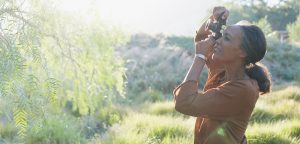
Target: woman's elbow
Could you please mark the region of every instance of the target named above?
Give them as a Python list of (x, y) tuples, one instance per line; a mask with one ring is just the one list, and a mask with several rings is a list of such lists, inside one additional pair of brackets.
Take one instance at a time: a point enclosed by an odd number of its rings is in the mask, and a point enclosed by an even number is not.
[(177, 102), (175, 102), (175, 110), (179, 112), (181, 112), (181, 108)]
[(185, 103), (177, 102), (176, 100), (175, 105), (175, 110), (181, 113), (186, 114), (188, 111), (188, 105), (184, 104)]

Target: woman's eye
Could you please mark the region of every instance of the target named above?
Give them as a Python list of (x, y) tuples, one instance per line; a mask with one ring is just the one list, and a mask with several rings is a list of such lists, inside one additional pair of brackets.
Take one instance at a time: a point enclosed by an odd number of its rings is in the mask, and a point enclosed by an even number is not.
[(223, 38), (228, 41), (231, 40), (226, 36)]

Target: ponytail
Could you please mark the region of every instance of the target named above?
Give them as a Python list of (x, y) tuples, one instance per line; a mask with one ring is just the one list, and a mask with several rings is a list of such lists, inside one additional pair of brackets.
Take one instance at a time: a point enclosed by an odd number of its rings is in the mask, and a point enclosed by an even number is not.
[(270, 92), (271, 88), (271, 76), (268, 70), (263, 64), (259, 63), (257, 64), (250, 64), (247, 66), (246, 67), (246, 72), (250, 78), (255, 79), (257, 82), (259, 87), (259, 91), (263, 94)]

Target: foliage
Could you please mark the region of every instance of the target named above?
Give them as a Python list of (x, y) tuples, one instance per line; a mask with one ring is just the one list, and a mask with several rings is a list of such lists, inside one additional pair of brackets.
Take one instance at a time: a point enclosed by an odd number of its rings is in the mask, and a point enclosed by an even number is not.
[(168, 36), (166, 39), (166, 45), (168, 45), (182, 48), (188, 51), (188, 52), (191, 56), (194, 52), (194, 41), (192, 37), (182, 36)]
[[(184, 43), (190, 41), (192, 44), (194, 39), (185, 37), (182, 38), (178, 37), (175, 39), (169, 37), (163, 36), (150, 36), (146, 37), (145, 35), (143, 40), (139, 37), (140, 43), (135, 42), (137, 36), (132, 36), (129, 42), (124, 46), (118, 49), (123, 56), (126, 61), (125, 65), (127, 69), (128, 69), (126, 73), (127, 79), (127, 92), (129, 101), (135, 101), (138, 103), (146, 101), (159, 101), (167, 98), (168, 99), (173, 98), (170, 95), (177, 84), (181, 83), (189, 67), (192, 62), (193, 56), (190, 51), (190, 47), (180, 47), (176, 46), (181, 44), (183, 40)], [(146, 45), (151, 45), (148, 43), (155, 40), (159, 41), (157, 47), (143, 47)], [(206, 80), (207, 71), (204, 71), (204, 75), (200, 78), (202, 82)], [(200, 83), (200, 87), (203, 87), (204, 84)]]
[(265, 17), (261, 19), (257, 22), (253, 23), (255, 25), (261, 28), (265, 35), (267, 35), (271, 33), (272, 32), (272, 28), (270, 23), (268, 22), (267, 17)]
[(123, 120), (126, 115), (127, 117), (127, 112), (126, 108), (123, 107), (125, 106), (110, 106), (112, 107), (107, 107), (100, 109), (96, 112), (94, 118), (95, 116), (96, 121), (99, 122), (101, 127), (106, 129), (115, 124), (119, 123)]
[(11, 124), (1, 124), (0, 127), (0, 143), (11, 142), (13, 142), (16, 137), (17, 133), (18, 133), (17, 129), (14, 124), (10, 123)]
[[(79, 116), (91, 114), (105, 106), (110, 106), (117, 96), (124, 96), (125, 94), (123, 77), (125, 72), (122, 59), (114, 52), (114, 47), (126, 41), (126, 36), (116, 28), (105, 26), (99, 19), (95, 19), (89, 23), (81, 19), (82, 15), (78, 14), (75, 18), (73, 14), (60, 11), (57, 7), (59, 1), (16, 1), (0, 1), (1, 34), (0, 32), (0, 74), (0, 100), (6, 102), (1, 110), (4, 111), (9, 120), (13, 120), (18, 129), (18, 133), (21, 138), (26, 138), (28, 133), (35, 125), (42, 126), (47, 114), (61, 115), (60, 110), (65, 107), (68, 102), (72, 102), (71, 109), (78, 112)], [(54, 127), (62, 127), (66, 123), (57, 124), (53, 124)], [(39, 129), (39, 133), (47, 132), (46, 129)], [(96, 13), (88, 13), (93, 17), (97, 17)]]
[(300, 70), (299, 68), (300, 62), (299, 64), (300, 54), (300, 49), (297, 47), (288, 43), (282, 43), (277, 39), (272, 37), (268, 37), (267, 40), (267, 52), (263, 61), (264, 64), (266, 64), (271, 73), (273, 78), (275, 82), (278, 82), (283, 80), (286, 81), (290, 81), (294, 80), (299, 81), (300, 76), (298, 72)]
[(295, 22), (288, 25), (287, 24), (287, 29), (289, 33), (289, 37), (291, 40), (298, 41), (300, 42), (300, 14)]
[(78, 120), (77, 120), (72, 117), (64, 115), (54, 116), (51, 115), (43, 122), (41, 127), (37, 128), (38, 127), (32, 127), (32, 128), (25, 139), (25, 142), (29, 144), (35, 143), (44, 144), (49, 144), (58, 143), (56, 144), (65, 143), (75, 143), (73, 144), (79, 143), (83, 143), (84, 141), (83, 137), (81, 136), (81, 132), (79, 128)]
[(299, 10), (300, 4), (298, 0), (287, 0), (281, 1), (277, 4), (273, 5), (268, 5), (268, 4), (267, 0), (246, 0), (241, 1), (229, 1), (225, 2), (225, 6), (230, 10), (230, 16), (228, 20), (228, 24), (233, 24), (243, 19), (250, 21), (256, 22), (265, 17), (266, 15), (268, 21), (271, 25), (273, 30), (285, 30), (287, 25), (296, 21), (296, 19), (299, 13)]

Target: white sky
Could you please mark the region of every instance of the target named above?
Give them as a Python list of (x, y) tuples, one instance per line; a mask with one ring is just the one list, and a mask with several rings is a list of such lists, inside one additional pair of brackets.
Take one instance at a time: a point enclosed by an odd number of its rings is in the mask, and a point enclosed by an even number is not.
[[(159, 33), (179, 35), (193, 36), (195, 33), (195, 31), (199, 26), (204, 18), (208, 16), (208, 10), (215, 6), (219, 5), (221, 0), (94, 0), (92, 4), (94, 8), (98, 11), (103, 20), (107, 24), (111, 24), (119, 26), (125, 31), (131, 33), (143, 32), (151, 34), (155, 34)], [(85, 9), (89, 9), (90, 4), (88, 0), (65, 0), (59, 2), (59, 6), (63, 9), (67, 11), (79, 11)]]
[(208, 9), (212, 7), (217, 4), (217, 0), (101, 0), (99, 8), (101, 15), (105, 21), (108, 21), (122, 26), (124, 30), (131, 32), (144, 32), (152, 34), (159, 33), (171, 34), (182, 35), (194, 35), (196, 30), (202, 19), (206, 18)]

